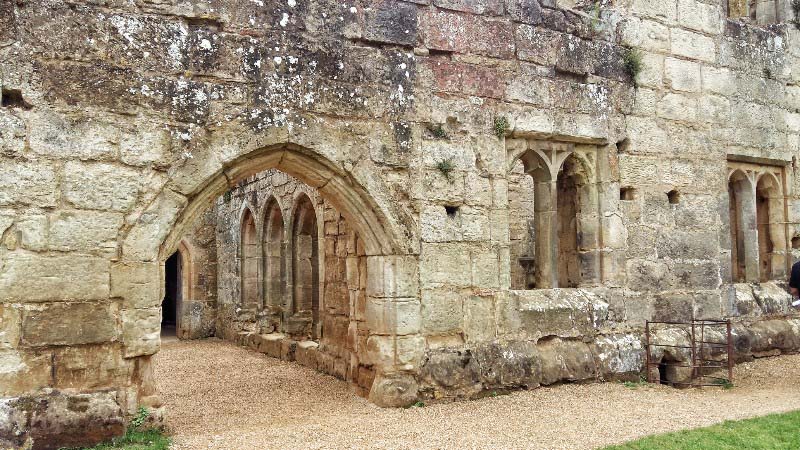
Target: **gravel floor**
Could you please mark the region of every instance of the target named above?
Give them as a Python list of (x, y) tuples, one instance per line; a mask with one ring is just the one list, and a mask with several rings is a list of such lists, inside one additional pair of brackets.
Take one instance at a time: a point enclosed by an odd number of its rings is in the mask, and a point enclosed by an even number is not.
[(480, 400), (432, 405), (423, 408), (381, 409), (356, 396), (348, 384), (293, 363), (282, 362), (219, 340), (187, 341), (166, 341), (156, 357), (156, 375), (159, 388), (168, 408), (167, 422), (177, 449), (356, 448), (511, 448), (584, 449), (617, 443), (650, 434), (709, 425), (727, 419), (739, 419), (800, 408), (800, 355), (771, 358), (736, 366), (736, 389), (678, 390), (662, 386), (629, 388), (617, 383), (562, 385)]

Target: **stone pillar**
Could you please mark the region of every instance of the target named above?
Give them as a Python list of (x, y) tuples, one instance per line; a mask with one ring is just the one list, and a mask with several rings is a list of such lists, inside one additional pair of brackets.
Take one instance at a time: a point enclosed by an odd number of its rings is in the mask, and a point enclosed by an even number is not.
[(741, 190), (741, 220), (744, 248), (739, 251), (744, 251), (745, 259), (745, 278), (746, 282), (758, 282), (760, 278), (760, 261), (759, 252), (755, 187), (752, 182), (745, 186)]
[(366, 320), (370, 335), (367, 341), (366, 359), (374, 365), (376, 375), (369, 394), (369, 400), (377, 405), (390, 407), (407, 406), (415, 402), (418, 394), (416, 378), (425, 348), (425, 338), (420, 334), (421, 322), (421, 309), (419, 300), (418, 259), (414, 256), (367, 256), (367, 291)]
[(558, 256), (557, 233), (558, 226), (557, 217), (557, 193), (556, 180), (551, 181), (535, 182), (535, 189), (534, 207), (535, 249), (534, 276), (536, 288), (541, 289), (558, 288)]

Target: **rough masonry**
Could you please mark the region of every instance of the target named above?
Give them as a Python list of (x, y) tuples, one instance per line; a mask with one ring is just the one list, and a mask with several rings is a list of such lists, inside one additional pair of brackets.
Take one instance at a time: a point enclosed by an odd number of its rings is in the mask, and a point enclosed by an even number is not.
[[(800, 321), (782, 284), (800, 246), (797, 158), (800, 127), (800, 36), (789, 0), (604, 0), (590, 3), (570, 0), (50, 0), (0, 0), (0, 446), (48, 449), (94, 443), (123, 432), (127, 418), (143, 405), (158, 415), (163, 407), (152, 378), (152, 357), (159, 351), (164, 294), (174, 299), (176, 333), (181, 338), (219, 336), (345, 379), (377, 405), (402, 406), (432, 398), (473, 398), (498, 389), (529, 388), (565, 381), (622, 379), (644, 373), (642, 329), (646, 320), (733, 319), (737, 360), (799, 350)], [(663, 341), (686, 342), (685, 334), (667, 327), (656, 331)], [(655, 357), (679, 362), (687, 356), (673, 351)]]

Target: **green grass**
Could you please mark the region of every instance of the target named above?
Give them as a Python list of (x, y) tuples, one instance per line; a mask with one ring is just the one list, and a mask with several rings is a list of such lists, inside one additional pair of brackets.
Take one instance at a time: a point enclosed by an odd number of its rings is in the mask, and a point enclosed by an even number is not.
[(603, 450), (652, 450), (673, 449), (692, 450), (763, 449), (800, 449), (800, 410), (788, 413), (775, 414), (757, 418), (738, 421), (727, 421), (721, 424), (710, 427), (652, 436), (617, 446), (607, 447)]
[(170, 443), (170, 439), (159, 430), (154, 429), (140, 431), (134, 430), (130, 430), (122, 437), (112, 440), (111, 442), (99, 444), (86, 450), (107, 450), (114, 449), (137, 450), (165, 450), (169, 449)]

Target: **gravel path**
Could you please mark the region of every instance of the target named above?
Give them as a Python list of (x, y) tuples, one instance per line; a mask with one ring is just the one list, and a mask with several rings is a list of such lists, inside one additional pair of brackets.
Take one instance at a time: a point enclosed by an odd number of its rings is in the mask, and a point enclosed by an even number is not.
[(381, 409), (356, 396), (348, 384), (293, 363), (282, 362), (219, 340), (166, 342), (156, 357), (156, 375), (159, 388), (168, 408), (167, 422), (177, 449), (358, 448), (511, 448), (586, 449), (625, 441), (645, 435), (708, 425), (728, 419), (739, 419), (800, 408), (800, 355), (771, 358), (737, 366), (735, 375), (737, 387), (733, 389), (678, 390), (662, 386), (629, 388), (617, 383), (563, 385), (515, 393), (505, 396), (407, 409)]

